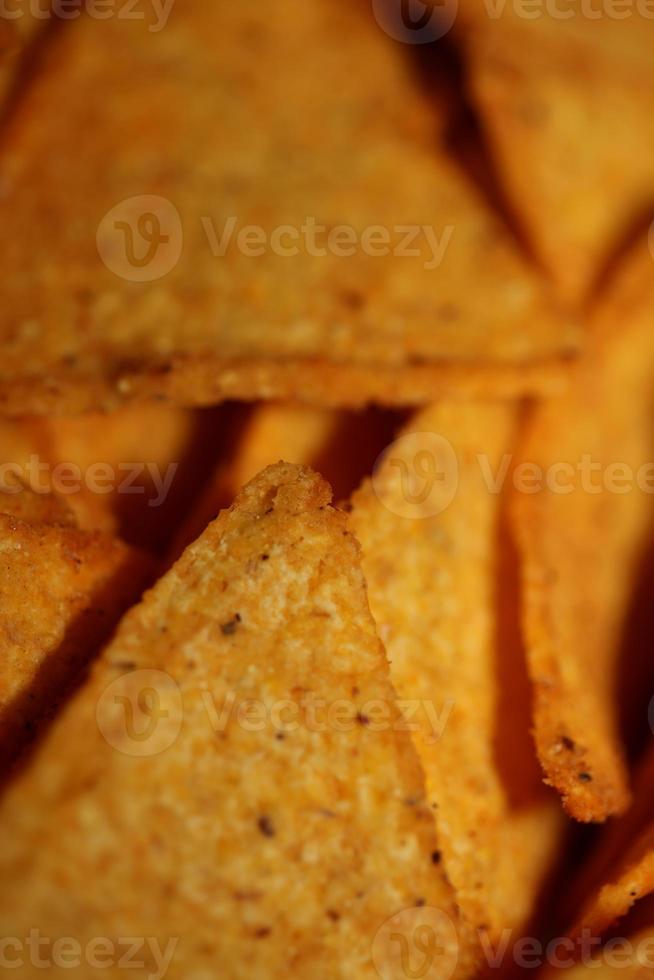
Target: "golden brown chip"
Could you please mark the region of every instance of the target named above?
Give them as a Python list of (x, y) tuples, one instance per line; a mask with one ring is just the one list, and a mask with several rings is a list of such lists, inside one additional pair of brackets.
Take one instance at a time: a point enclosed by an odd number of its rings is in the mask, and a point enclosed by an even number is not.
[(539, 756), (549, 782), (559, 791), (569, 814), (582, 821), (600, 821), (625, 809), (629, 801), (627, 777), (617, 726), (617, 685), (623, 636), (642, 554), (650, 538), (652, 513), (652, 450), (654, 446), (654, 333), (651, 316), (654, 283), (652, 258), (644, 247), (631, 256), (597, 311), (592, 326), (593, 347), (575, 373), (569, 392), (562, 398), (540, 405), (534, 412), (521, 450), (525, 466), (515, 498), (515, 522), (523, 560), (524, 619), (529, 665), (535, 693), (535, 731)]
[(517, 410), (505, 405), (442, 403), (419, 413), (386, 453), (374, 476), (353, 496), (352, 526), (360, 540), (372, 612), (389, 655), (392, 681), (407, 712), (407, 724), (414, 727), (414, 741), (426, 773), (428, 798), (434, 808), (444, 867), (465, 916), (495, 941), (505, 929), (519, 928), (529, 918), (561, 838), (562, 822), (559, 803), (543, 785), (529, 731), (528, 683), (516, 627), (516, 584), (504, 519), (506, 495), (504, 457), (511, 452)]
[[(153, 551), (165, 550), (170, 538), (161, 542), (179, 517), (173, 514), (182, 485), (201, 481), (197, 460), (189, 459), (200, 428), (197, 413), (164, 405), (135, 404), (106, 415), (98, 413), (73, 417), (6, 420), (0, 422), (0, 488), (7, 478), (16, 477), (38, 492), (51, 490), (69, 506), (82, 529), (106, 531)], [(212, 445), (196, 448), (195, 453), (211, 458)], [(213, 441), (219, 441), (220, 432), (216, 431)]]
[[(579, 346), (576, 325), (552, 312), (546, 289), (521, 257), (507, 230), (439, 147), (439, 114), (416, 79), (406, 48), (387, 37), (369, 9), (343, 0), (280, 0), (273, 9), (255, 0), (235, 4), (189, 0), (174, 6), (164, 29), (149, 32), (142, 20), (81, 18), (57, 33), (8, 127), (0, 175), (12, 192), (0, 206), (6, 264), (11, 268), (0, 313), (0, 403), (6, 413), (84, 410), (144, 394), (195, 405), (230, 398), (279, 397), (352, 406), (374, 400), (421, 402), (443, 389), (490, 389), (505, 394), (553, 383), (562, 359)], [(96, 93), (93, 112), (88, 112), (88, 91)], [(48, 180), (44, 185), (42, 160), (48, 159)]]
[[(597, 845), (598, 853), (594, 860), (591, 855), (591, 869), (596, 879), (572, 930), (573, 937), (581, 936), (586, 929), (595, 936), (603, 934), (619, 919), (626, 915), (635, 904), (654, 892), (654, 823), (651, 818), (652, 802), (654, 795), (654, 751), (651, 751), (635, 788), (634, 803), (630, 811), (619, 821), (608, 829)], [(601, 860), (606, 851), (610, 860)]]
[(470, 90), (498, 162), (506, 192), (533, 245), (535, 253), (565, 295), (577, 300), (586, 295), (633, 226), (650, 210), (654, 189), (654, 115), (651, 111), (654, 87), (651, 53), (654, 42), (654, 19), (643, 17), (635, 4), (618, 20), (600, 9), (598, 17), (586, 13), (602, 1), (567, 4), (563, 17), (545, 3), (521, 17), (513, 3), (491, 6), (468, 0), (459, 27), (466, 55)]
[[(29, 770), (10, 788), (0, 811), (2, 833), (0, 934), (19, 937), (36, 928), (47, 938), (74, 936), (85, 952), (95, 937), (147, 936), (167, 958), (168, 980), (214, 975), (218, 963), (221, 977), (401, 977), (403, 946), (414, 954), (413, 933), (419, 928), (427, 977), (470, 976), (469, 948), (457, 941), (458, 922), (451, 889), (433, 859), (436, 843), (419, 765), (408, 735), (402, 732), (384, 655), (368, 608), (356, 541), (346, 530), (346, 517), (329, 507), (330, 488), (309, 470), (279, 463), (256, 478), (125, 619), (85, 687), (57, 721)], [(51, 975), (97, 975), (88, 965), (60, 971), (54, 966)], [(101, 976), (118, 978), (124, 973), (113, 958)], [(147, 945), (147, 965), (137, 976), (152, 972), (153, 945)]]
[(36, 523), (43, 523), (55, 526), (73, 527), (77, 526), (75, 514), (62, 497), (50, 491), (45, 491), (41, 493), (34, 492), (28, 484), (23, 483), (11, 473), (4, 475), (0, 492), (0, 514), (17, 518), (23, 522), (31, 524)]
[(586, 980), (590, 977), (596, 977), (600, 980), (645, 980), (652, 975), (654, 967), (654, 901), (648, 899), (626, 921), (627, 928), (613, 935), (599, 946), (597, 938), (590, 931), (579, 937), (560, 937), (551, 948), (546, 961), (549, 966), (538, 974), (548, 980), (553, 980), (564, 971), (569, 980)]
[(92, 655), (100, 648), (125, 608), (139, 596), (150, 566), (138, 553), (108, 535), (82, 531), (71, 524), (73, 517), (62, 502), (24, 487), (19, 494), (0, 494), (0, 705), (0, 760), (3, 771), (27, 742), (44, 716), (49, 715), (66, 694)]
[(342, 413), (290, 403), (269, 403), (256, 407), (239, 436), (233, 453), (219, 463), (209, 483), (178, 532), (172, 550), (172, 557), (177, 558), (218, 514), (220, 510), (231, 505), (239, 489), (266, 467), (282, 460), (296, 464), (313, 466), (333, 485), (330, 473), (326, 472), (322, 457), (339, 431), (342, 421)]
[(293, 403), (270, 402), (257, 405), (245, 420), (228, 453), (218, 464), (209, 482), (180, 527), (171, 550), (171, 556), (177, 558), (188, 544), (199, 535), (220, 510), (231, 505), (239, 489), (265, 467), (281, 460), (312, 467), (322, 475), (332, 487), (336, 500), (346, 499), (359, 480), (368, 460), (374, 461), (375, 445), (383, 445), (389, 425), (386, 419), (372, 412), (351, 413)]

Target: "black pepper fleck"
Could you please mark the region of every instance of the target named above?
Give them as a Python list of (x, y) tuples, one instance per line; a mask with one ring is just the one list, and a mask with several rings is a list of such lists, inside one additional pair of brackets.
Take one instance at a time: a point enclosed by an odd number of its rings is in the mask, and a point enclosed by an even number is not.
[(239, 613), (236, 613), (232, 619), (225, 623), (221, 625), (221, 632), (226, 636), (234, 634), (238, 626), (242, 622), (241, 617)]
[(269, 816), (263, 814), (258, 821), (258, 827), (260, 831), (264, 836), (269, 837), (275, 836), (275, 829)]
[(580, 772), (578, 775), (579, 780), (583, 782), (590, 782), (592, 781), (592, 777), (590, 773), (586, 772)]

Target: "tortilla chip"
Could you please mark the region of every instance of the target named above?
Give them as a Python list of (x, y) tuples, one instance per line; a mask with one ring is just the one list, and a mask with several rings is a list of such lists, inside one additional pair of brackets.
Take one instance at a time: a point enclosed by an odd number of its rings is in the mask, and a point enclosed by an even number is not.
[(0, 493), (0, 663), (0, 770), (4, 772), (30, 738), (44, 717), (50, 715), (113, 628), (120, 615), (140, 593), (151, 566), (137, 552), (108, 535), (81, 531), (72, 524), (72, 515), (63, 502), (47, 494), (36, 494), (24, 486), (19, 494)]
[(76, 518), (74, 513), (63, 498), (52, 492), (36, 493), (28, 485), (21, 482), (10, 473), (3, 478), (2, 485), (0, 489), (0, 513), (16, 518), (25, 523), (43, 523), (55, 526), (70, 527), (76, 527)]
[[(125, 619), (87, 684), (57, 722), (30, 769), (10, 788), (0, 811), (2, 829), (0, 935), (23, 936), (30, 927), (49, 937), (74, 935), (83, 947), (95, 936), (155, 936), (162, 948), (178, 938), (166, 976), (171, 980), (214, 975), (218, 963), (221, 977), (324, 976), (401, 977), (397, 952), (383, 930), (424, 925), (440, 956), (426, 977), (470, 976), (468, 950), (461, 942), (457, 967), (457, 916), (450, 887), (432, 858), (436, 845), (420, 769), (408, 736), (397, 731), (399, 718), (385, 660), (367, 604), (356, 542), (346, 530), (346, 517), (331, 509), (328, 485), (308, 470), (280, 463), (259, 475)], [(123, 970), (112, 964), (101, 975), (117, 978)], [(84, 964), (81, 976), (96, 975)]]
[(597, 939), (591, 933), (572, 941), (568, 937), (558, 940), (556, 948), (550, 953), (550, 965), (539, 974), (547, 980), (554, 980), (554, 976), (561, 976), (561, 970), (565, 968), (565, 976), (573, 980), (585, 980), (589, 977), (596, 977), (600, 980), (644, 980), (651, 975), (654, 964), (654, 902), (649, 898), (626, 921), (627, 928), (612, 936), (598, 948)]
[[(81, 528), (116, 534), (139, 547), (162, 552), (169, 546), (170, 537), (197, 485), (201, 486), (222, 437), (220, 417), (213, 419), (214, 428), (196, 413), (163, 405), (135, 404), (106, 415), (97, 413), (77, 417), (6, 420), (0, 422), (0, 454), (2, 475), (13, 473), (36, 490), (49, 489), (67, 502)], [(203, 444), (196, 446), (201, 437)]]
[(530, 671), (535, 691), (534, 723), (538, 753), (549, 783), (557, 788), (570, 815), (581, 821), (600, 821), (625, 810), (629, 802), (627, 773), (617, 729), (618, 702), (616, 691), (624, 630), (640, 569), (641, 555), (651, 537), (651, 463), (653, 446), (654, 347), (652, 258), (643, 247), (630, 257), (606, 298), (597, 309), (592, 327), (593, 347), (577, 369), (567, 396), (535, 408), (521, 453), (530, 470), (525, 476), (525, 491), (515, 494), (515, 524), (522, 554), (524, 589), (524, 622)]
[(238, 491), (265, 467), (283, 460), (296, 464), (313, 466), (334, 485), (329, 473), (316, 463), (338, 431), (342, 414), (328, 410), (287, 403), (269, 403), (256, 407), (238, 437), (232, 453), (219, 463), (210, 481), (176, 535), (171, 557), (177, 559), (185, 549), (223, 509), (231, 505)]
[[(142, 20), (80, 18), (55, 36), (8, 129), (0, 176), (13, 192), (0, 208), (3, 233), (0, 249), (12, 270), (0, 314), (0, 403), (5, 413), (85, 410), (144, 395), (201, 405), (227, 398), (290, 398), (358, 406), (374, 399), (395, 403), (424, 401), (442, 387), (488, 388), (503, 395), (551, 383), (560, 374), (561, 360), (578, 349), (578, 326), (553, 312), (546, 289), (519, 254), (508, 231), (439, 147), (437, 112), (417, 80), (406, 50), (386, 36), (369, 10), (343, 0), (280, 0), (273, 9), (255, 0), (234, 4), (191, 0), (174, 6), (165, 29), (148, 34)], [(48, 186), (43, 183), (42, 160), (48, 159)], [(98, 95), (90, 115), (87, 91)]]
[[(652, 802), (654, 795), (654, 751), (651, 751), (636, 786), (634, 804), (624, 818), (608, 828), (596, 847), (597, 857), (591, 856), (591, 871), (595, 871), (596, 880), (571, 932), (573, 937), (581, 935), (586, 929), (596, 936), (604, 933), (619, 919), (626, 915), (635, 904), (654, 892), (654, 822), (651, 818)], [(607, 852), (610, 860), (601, 861)]]
[(236, 436), (230, 452), (219, 462), (211, 479), (178, 531), (172, 550), (172, 556), (175, 560), (218, 514), (220, 510), (231, 505), (239, 489), (265, 467), (281, 460), (311, 467), (320, 473), (332, 487), (336, 500), (345, 499), (358, 482), (372, 451), (371, 466), (374, 459), (374, 445), (382, 445), (386, 436), (387, 420), (374, 413), (351, 413), (311, 407), (295, 403), (272, 403), (257, 404)]
[(650, 108), (654, 97), (654, 72), (650, 55), (654, 44), (654, 20), (640, 16), (635, 4), (622, 20), (604, 14), (594, 19), (568, 3), (565, 18), (550, 15), (545, 4), (521, 18), (510, 2), (493, 15), (477, 0), (466, 3), (459, 26), (467, 61), (470, 92), (498, 162), (508, 197), (530, 240), (536, 255), (555, 280), (563, 296), (576, 300), (585, 297), (634, 226), (650, 211), (654, 194), (654, 116)]
[(374, 476), (353, 496), (352, 527), (360, 540), (372, 612), (389, 655), (392, 680), (414, 731), (414, 741), (426, 774), (428, 798), (434, 808), (444, 868), (455, 889), (459, 905), (469, 921), (495, 941), (505, 929), (520, 928), (530, 916), (561, 839), (562, 819), (558, 802), (543, 785), (529, 731), (528, 688), (522, 652), (515, 626), (517, 597), (504, 525), (505, 494), (487, 484), (500, 473), (504, 454), (511, 451), (517, 413), (513, 406), (441, 403), (417, 415), (384, 456)]

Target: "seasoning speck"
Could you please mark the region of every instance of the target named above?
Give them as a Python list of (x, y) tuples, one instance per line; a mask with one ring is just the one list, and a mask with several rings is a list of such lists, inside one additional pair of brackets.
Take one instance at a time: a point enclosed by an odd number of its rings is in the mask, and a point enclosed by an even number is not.
[(241, 617), (239, 613), (236, 613), (232, 619), (225, 623), (221, 625), (221, 632), (226, 636), (234, 634), (238, 626), (242, 622)]
[(275, 836), (275, 829), (269, 816), (263, 814), (258, 821), (258, 828), (263, 835), (270, 838)]

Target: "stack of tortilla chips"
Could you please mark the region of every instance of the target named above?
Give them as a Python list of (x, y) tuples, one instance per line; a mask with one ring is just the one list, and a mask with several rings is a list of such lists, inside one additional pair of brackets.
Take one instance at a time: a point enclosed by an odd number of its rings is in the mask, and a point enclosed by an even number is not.
[(654, 965), (654, 708), (652, 585), (654, 572), (654, 18), (641, 6), (587, 0), (562, 4), (369, 0), (187, 0), (33, 5), (21, 1), (0, 17), (0, 591), (0, 968), (27, 980), (41, 976), (207, 980), (469, 978), (525, 968), (639, 978)]

